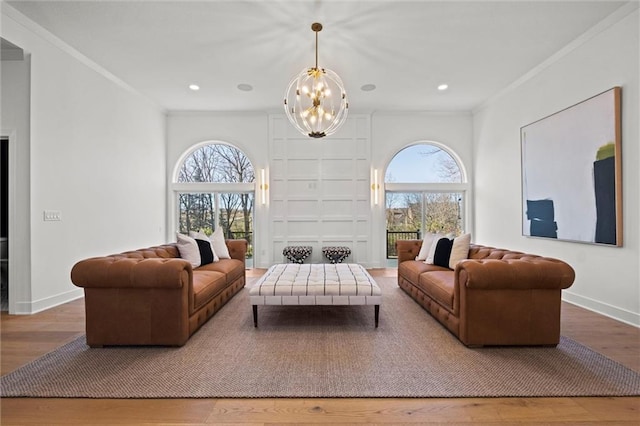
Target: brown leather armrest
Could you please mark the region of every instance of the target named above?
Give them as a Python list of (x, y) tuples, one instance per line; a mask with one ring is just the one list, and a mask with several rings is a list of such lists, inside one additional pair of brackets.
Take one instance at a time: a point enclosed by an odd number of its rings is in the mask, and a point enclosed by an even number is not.
[(500, 260), (496, 259), (464, 260), (458, 263), (455, 271), (457, 283), (462, 287), (477, 289), (565, 289), (571, 286), (575, 278), (575, 271), (566, 263), (557, 259), (533, 256), (516, 259)]
[(248, 246), (248, 242), (244, 239), (227, 239), (225, 241), (229, 251), (229, 254), (232, 259), (236, 259), (244, 262)]
[(396, 240), (396, 246), (398, 258), (398, 264), (408, 260), (415, 260), (420, 251), (422, 244), (422, 240)]
[(107, 257), (99, 257), (83, 260), (75, 264), (71, 272), (71, 280), (77, 287), (130, 288), (179, 288), (187, 285), (191, 282), (192, 266), (187, 260), (175, 258), (137, 258), (109, 256)]

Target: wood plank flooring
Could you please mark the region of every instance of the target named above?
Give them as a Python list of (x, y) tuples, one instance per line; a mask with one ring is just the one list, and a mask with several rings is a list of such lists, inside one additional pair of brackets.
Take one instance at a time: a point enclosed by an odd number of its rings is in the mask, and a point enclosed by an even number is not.
[[(6, 398), (0, 401), (0, 425), (194, 425), (217, 424), (251, 425), (316, 424), (392, 424), (503, 425), (510, 424), (597, 425), (640, 425), (640, 398), (629, 397), (603, 398), (444, 398), (422, 399), (149, 399), (72, 399)], [(6, 374), (84, 333), (84, 307), (82, 299), (30, 316), (12, 316), (2, 313), (0, 338), (1, 344), (0, 373)], [(640, 329), (565, 303), (562, 307), (562, 334), (589, 347), (640, 373)], [(373, 276), (396, 276), (396, 269), (378, 269), (370, 271)], [(249, 270), (247, 276), (260, 276), (265, 270)]]

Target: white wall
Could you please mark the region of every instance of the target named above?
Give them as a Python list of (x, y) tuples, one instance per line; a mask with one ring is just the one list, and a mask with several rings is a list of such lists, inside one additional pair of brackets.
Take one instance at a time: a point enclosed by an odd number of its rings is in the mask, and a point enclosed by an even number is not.
[[(572, 265), (576, 271), (576, 282), (563, 294), (566, 300), (630, 323), (640, 326), (640, 211), (639, 207), (640, 181), (638, 165), (640, 161), (638, 120), (639, 114), (639, 18), (637, 7), (633, 12), (628, 9), (596, 27), (543, 67), (530, 74), (528, 78), (490, 102), (474, 114), (475, 204), (476, 242), (560, 258)], [(522, 237), (521, 229), (521, 184), (520, 127), (598, 94), (615, 86), (622, 86), (622, 125), (624, 246), (620, 248)]]
[[(31, 281), (9, 284), (28, 287), (31, 291), (12, 292), (21, 296), (16, 300), (10, 300), (10, 309), (15, 313), (36, 312), (80, 296), (82, 292), (70, 282), (69, 274), (74, 262), (92, 255), (101, 255), (165, 242), (165, 150), (165, 115), (161, 109), (132, 91), (80, 55), (3, 3), (1, 36), (23, 49), (31, 57), (30, 88), (30, 134), (28, 140), (19, 140), (29, 146), (30, 159), (22, 158), (16, 167), (29, 169), (30, 190), (19, 192), (18, 197), (29, 197), (28, 204), (21, 199), (19, 206), (30, 204), (30, 209), (16, 213), (30, 218), (29, 235), (11, 233), (10, 238), (29, 239), (29, 266)], [(43, 221), (43, 210), (61, 211), (61, 221)]]

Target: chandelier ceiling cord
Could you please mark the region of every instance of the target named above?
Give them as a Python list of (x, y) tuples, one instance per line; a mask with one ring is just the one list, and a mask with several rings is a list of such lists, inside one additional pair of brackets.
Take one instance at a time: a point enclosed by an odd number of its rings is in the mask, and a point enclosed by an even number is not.
[(313, 23), (311, 28), (315, 33), (316, 42), (315, 51), (315, 67), (304, 69), (292, 79), (285, 93), (284, 106), (286, 114), (291, 123), (303, 134), (313, 138), (321, 138), (335, 133), (344, 122), (347, 116), (348, 106), (347, 95), (340, 77), (333, 71), (318, 66), (318, 34), (323, 28), (321, 23)]

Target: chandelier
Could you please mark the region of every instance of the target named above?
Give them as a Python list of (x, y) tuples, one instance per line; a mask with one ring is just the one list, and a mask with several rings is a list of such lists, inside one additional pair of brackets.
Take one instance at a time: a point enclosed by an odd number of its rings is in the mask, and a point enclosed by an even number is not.
[(315, 61), (315, 67), (304, 69), (292, 79), (285, 93), (284, 106), (286, 114), (290, 121), (301, 133), (313, 138), (321, 138), (335, 133), (347, 118), (348, 103), (345, 89), (340, 77), (334, 72), (328, 69), (318, 67), (318, 34), (323, 28), (321, 23), (313, 23), (311, 28), (316, 34)]

